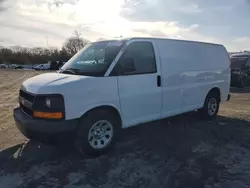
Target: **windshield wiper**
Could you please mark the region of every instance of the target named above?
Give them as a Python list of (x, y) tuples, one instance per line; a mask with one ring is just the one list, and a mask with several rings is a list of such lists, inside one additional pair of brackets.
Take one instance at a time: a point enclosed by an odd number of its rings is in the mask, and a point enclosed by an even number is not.
[(60, 70), (59, 73), (70, 74), (78, 75), (87, 76), (95, 76), (99, 77), (104, 76), (103, 72), (94, 72), (96, 73), (92, 72), (83, 72), (79, 69), (75, 68), (67, 68), (69, 69)]
[(80, 71), (80, 69), (72, 68), (67, 68), (69, 69), (61, 70), (60, 69), (59, 73), (74, 74), (78, 74)]

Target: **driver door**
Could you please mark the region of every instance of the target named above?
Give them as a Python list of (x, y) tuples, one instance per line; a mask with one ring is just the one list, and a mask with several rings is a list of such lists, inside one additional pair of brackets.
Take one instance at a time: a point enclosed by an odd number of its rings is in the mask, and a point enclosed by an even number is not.
[(123, 126), (126, 127), (158, 119), (161, 117), (161, 105), (162, 99), (161, 86), (159, 82), (160, 73), (155, 56), (155, 52), (153, 44), (149, 41), (135, 41), (128, 45), (124, 52), (121, 56), (113, 70), (112, 74), (117, 76), (118, 82), (119, 95), (121, 110), (123, 117)]

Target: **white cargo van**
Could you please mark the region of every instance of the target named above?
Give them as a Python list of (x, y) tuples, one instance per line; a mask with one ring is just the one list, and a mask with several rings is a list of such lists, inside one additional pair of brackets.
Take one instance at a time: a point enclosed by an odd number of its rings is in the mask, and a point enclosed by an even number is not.
[(33, 68), (36, 70), (49, 70), (50, 68), (50, 64), (46, 63), (48, 64), (41, 64)]
[(207, 119), (216, 117), (220, 103), (229, 100), (230, 72), (230, 61), (226, 49), (221, 45), (188, 41), (151, 38), (130, 38), (132, 39), (101, 41), (88, 44), (65, 64), (58, 73), (47, 73), (36, 76), (27, 80), (22, 84), (19, 95), (20, 107), (14, 109), (14, 117), (18, 128), (27, 138), (38, 139), (72, 132), (76, 148), (88, 154), (100, 154), (109, 150), (114, 144), (120, 128), (126, 128), (143, 123), (172, 116), (190, 111), (200, 110)]

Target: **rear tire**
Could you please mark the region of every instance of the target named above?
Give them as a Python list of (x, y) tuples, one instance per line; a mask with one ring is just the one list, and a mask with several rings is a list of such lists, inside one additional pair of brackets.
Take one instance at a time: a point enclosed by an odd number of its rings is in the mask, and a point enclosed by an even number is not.
[(211, 120), (216, 118), (217, 115), (219, 110), (220, 102), (220, 97), (218, 93), (213, 91), (209, 93), (208, 94), (205, 100), (203, 108), (201, 110), (202, 113), (204, 118)]
[(84, 153), (90, 156), (98, 156), (106, 153), (112, 149), (115, 145), (120, 126), (120, 122), (119, 117), (105, 109), (99, 109), (101, 110), (97, 110), (91, 111), (81, 119), (79, 127), (76, 134), (76, 138), (74, 142), (75, 146), (75, 147), (79, 152)]

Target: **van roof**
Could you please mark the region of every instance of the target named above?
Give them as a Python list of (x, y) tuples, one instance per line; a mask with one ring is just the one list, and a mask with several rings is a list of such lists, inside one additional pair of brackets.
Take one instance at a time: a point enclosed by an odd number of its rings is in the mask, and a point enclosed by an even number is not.
[(173, 39), (169, 38), (165, 38), (149, 37), (129, 37), (125, 38), (117, 38), (109, 39), (105, 39), (98, 41), (95, 42), (106, 41), (110, 41), (110, 42), (118, 40), (124, 41), (136, 39), (154, 40), (166, 40), (177, 41), (186, 42), (199, 43), (213, 45), (221, 46), (225, 47), (221, 44), (219, 44), (207, 42), (195, 41), (189, 40)]
[(250, 57), (250, 53), (246, 52), (241, 53), (231, 54), (231, 56), (229, 57), (234, 58), (246, 57)]
[(196, 41), (188, 40), (176, 39), (166, 38), (150, 37), (132, 37), (130, 38), (123, 38), (123, 40), (139, 39), (154, 40), (165, 40), (178, 41), (185, 42), (200, 43), (213, 45), (224, 46), (221, 44), (214, 43), (208, 42)]

